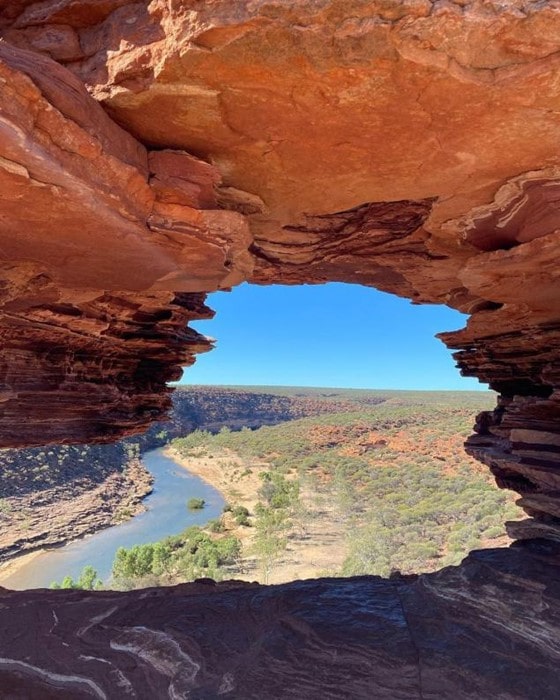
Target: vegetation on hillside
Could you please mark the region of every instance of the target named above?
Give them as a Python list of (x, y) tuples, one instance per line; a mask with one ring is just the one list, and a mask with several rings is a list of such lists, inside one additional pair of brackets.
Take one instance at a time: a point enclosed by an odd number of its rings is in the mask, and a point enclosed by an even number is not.
[[(207, 576), (217, 579), (247, 575), (268, 583), (271, 573), (285, 565), (287, 555), (309, 539), (314, 521), (324, 523), (345, 543), (342, 564), (321, 573), (337, 575), (409, 573), (436, 570), (444, 566), (458, 564), (471, 549), (508, 544), (503, 522), (522, 516), (509, 492), (498, 490), (488, 470), (465, 454), (462, 443), (471, 432), (474, 412), (492, 406), (492, 395), (443, 392), (334, 392), (321, 399), (331, 403), (328, 412), (271, 426), (233, 431), (224, 426), (217, 434), (198, 429), (171, 442), (183, 460), (221, 459), (230, 480), (232, 498), (223, 516), (201, 528), (195, 527), (157, 543), (119, 550), (113, 566), (114, 583), (123, 588), (191, 580)], [(259, 481), (251, 508), (240, 503), (247, 479)]]
[[(521, 515), (509, 493), (498, 490), (487, 470), (464, 453), (462, 442), (471, 433), (472, 407), (465, 408), (453, 394), (407, 396), (403, 394), (379, 404), (352, 411), (303, 419), (271, 427), (234, 432), (224, 428), (216, 435), (199, 430), (173, 441), (173, 446), (183, 457), (219, 454), (226, 449), (242, 457), (246, 470), (260, 470), (263, 481), (259, 502), (252, 519), (256, 529), (252, 551), (267, 562), (261, 566), (265, 580), (289, 538), (296, 538), (325, 502), (336, 504), (337, 528), (344, 528), (347, 540), (347, 556), (341, 571), (332, 573), (389, 575), (394, 569), (405, 573), (432, 570), (459, 562), (470, 550), (505, 541), (504, 521)], [(262, 471), (262, 463), (268, 464), (268, 470)]]

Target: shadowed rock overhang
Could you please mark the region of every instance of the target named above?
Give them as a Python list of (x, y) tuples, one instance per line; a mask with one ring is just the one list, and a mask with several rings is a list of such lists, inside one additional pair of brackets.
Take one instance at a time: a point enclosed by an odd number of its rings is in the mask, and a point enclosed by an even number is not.
[(556, 2), (473, 0), (390, 0), (248, 1), (18, 0), (0, 5), (0, 379), (0, 446), (23, 446), (55, 441), (107, 441), (142, 430), (169, 407), (167, 383), (212, 344), (187, 326), (190, 320), (209, 317), (204, 294), (248, 280), (260, 284), (320, 283), (332, 280), (368, 285), (423, 303), (445, 304), (471, 315), (465, 329), (440, 336), (455, 353), (461, 372), (487, 383), (501, 395), (494, 413), (481, 415), (466, 449), (490, 467), (500, 485), (517, 490), (529, 519), (511, 526), (513, 537), (560, 540), (560, 267), (560, 84), (560, 5)]
[(550, 530), (550, 494), (560, 489), (553, 476), (559, 444), (557, 351), (560, 328), (560, 287), (557, 260), (560, 238), (560, 128), (557, 75), (560, 51), (560, 11), (556, 3), (432, 2), (236, 2), (186, 3), (67, 0), (10, 3), (1, 10), (0, 99), (1, 268), (0, 445), (13, 446), (59, 441), (109, 440), (143, 429), (169, 408), (167, 383), (211, 344), (185, 324), (209, 315), (203, 294), (248, 280), (262, 284), (343, 281), (369, 285), (424, 303), (443, 303), (471, 315), (466, 329), (440, 336), (456, 353), (460, 371), (490, 384), (501, 396), (495, 414), (481, 418), (468, 449), (489, 465), (501, 482), (520, 490), (532, 515), (544, 514)]

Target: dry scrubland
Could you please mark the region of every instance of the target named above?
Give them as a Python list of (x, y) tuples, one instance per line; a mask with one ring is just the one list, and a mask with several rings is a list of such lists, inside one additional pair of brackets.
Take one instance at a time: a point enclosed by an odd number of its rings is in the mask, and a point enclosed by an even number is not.
[(493, 395), (473, 392), (387, 392), (275, 389), (276, 394), (311, 398), (322, 405), (323, 414), (250, 430), (209, 432), (198, 430), (172, 441), (168, 449), (183, 465), (220, 489), (229, 503), (223, 515), (203, 529), (193, 528), (159, 543), (121, 551), (115, 563), (115, 584), (122, 587), (172, 583), (207, 576), (217, 579), (232, 577), (273, 583), (321, 575), (388, 574), (430, 571), (458, 563), (470, 550), (509, 544), (503, 522), (522, 516), (512, 493), (498, 490), (487, 469), (464, 454), (462, 443), (470, 433), (474, 413), (493, 406)]

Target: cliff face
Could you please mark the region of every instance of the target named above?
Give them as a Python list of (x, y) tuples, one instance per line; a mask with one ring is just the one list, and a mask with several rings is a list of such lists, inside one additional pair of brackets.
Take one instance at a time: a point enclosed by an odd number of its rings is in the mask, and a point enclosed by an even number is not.
[(2, 478), (0, 485), (0, 564), (20, 554), (43, 548), (60, 545), (123, 521), (144, 510), (142, 499), (152, 491), (153, 478), (138, 458), (138, 451), (122, 443), (106, 445), (52, 445), (42, 448), (0, 450), (0, 471)]
[(0, 303), (2, 402), (0, 421), (3, 446), (115, 438), (146, 427), (170, 406), (165, 382), (180, 377), (180, 366), (192, 363), (194, 354), (210, 348), (209, 341), (186, 327), (189, 320), (211, 317), (202, 292), (241, 281), (249, 267), (249, 231), (244, 218), (235, 212), (203, 210), (205, 206), (217, 206), (212, 199), (216, 169), (183, 153), (159, 152), (149, 156), (145, 148), (110, 120), (78, 80), (58, 63), (4, 43), (0, 43), (1, 123), (0, 185), (2, 189), (2, 295)]
[(560, 53), (560, 8), (555, 0), (406, 0), (231, 1), (17, 0), (0, 7), (0, 181), (1, 293), (0, 302), (0, 445), (13, 446), (59, 441), (109, 440), (141, 430), (170, 406), (165, 383), (210, 342), (184, 327), (189, 320), (208, 316), (203, 294), (247, 280), (262, 284), (343, 281), (372, 285), (419, 302), (444, 303), (471, 314), (466, 330), (442, 335), (464, 374), (479, 377), (502, 395), (495, 412), (480, 416), (468, 449), (492, 469), (500, 485), (517, 489), (531, 518), (515, 528), (515, 537), (559, 538), (560, 379), (557, 344), (560, 332), (559, 233), (560, 164), (557, 73)]
[(558, 487), (549, 476), (559, 444), (557, 350), (560, 325), (558, 266), (560, 175), (557, 69), (560, 46), (560, 10), (555, 2), (429, 1), (214, 2), (145, 2), (72, 0), (35, 2), (20, 1), (1, 9), (0, 182), (2, 189), (2, 295), (0, 301), (1, 375), (0, 444), (11, 446), (59, 441), (110, 440), (143, 429), (170, 406), (165, 383), (210, 342), (185, 326), (189, 320), (209, 316), (203, 294), (248, 280), (262, 284), (343, 281), (372, 285), (419, 302), (444, 303), (471, 314), (466, 330), (441, 336), (454, 349), (463, 374), (477, 376), (503, 395), (496, 413), (481, 418), (469, 449), (493, 469), (502, 484), (518, 488), (533, 516), (553, 522), (550, 501)]

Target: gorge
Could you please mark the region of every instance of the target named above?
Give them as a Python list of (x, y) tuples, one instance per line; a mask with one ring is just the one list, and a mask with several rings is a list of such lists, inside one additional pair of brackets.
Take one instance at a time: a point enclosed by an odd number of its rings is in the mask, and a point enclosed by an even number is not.
[[(155, 541), (178, 532), (188, 526), (203, 523), (220, 515), (223, 505), (223, 500), (217, 491), (201, 480), (181, 469), (159, 451), (151, 451), (143, 456), (143, 462), (154, 479), (154, 492), (145, 501), (146, 511), (125, 522), (103, 530), (92, 537), (74, 541), (65, 547), (41, 552), (10, 575), (2, 579), (2, 585), (10, 589), (45, 588), (61, 578), (61, 572), (77, 581), (84, 566), (92, 565), (100, 580), (107, 583), (111, 574), (111, 568), (117, 549), (122, 546), (126, 547)], [(206, 506), (203, 511), (190, 511), (185, 507), (188, 497), (194, 495), (204, 498)]]
[(209, 430), (215, 432), (224, 426), (234, 429), (271, 425), (284, 421), (352, 407), (353, 403), (341, 397), (337, 400), (321, 401), (321, 397), (280, 395), (212, 387), (200, 387), (190, 391), (180, 387), (173, 395), (173, 408), (167, 421), (159, 423), (135, 438), (111, 444), (49, 446), (24, 450), (0, 450), (0, 469), (3, 477), (0, 486), (0, 521), (2, 528), (0, 539), (0, 565), (15, 556), (54, 546), (58, 546), (126, 520), (144, 509), (142, 499), (152, 491), (153, 481), (143, 462), (142, 455), (194, 430)]
[(559, 242), (559, 107), (560, 5), (554, 0), (222, 0), (18, 0), (0, 4), (0, 261), (2, 282), (0, 302), (0, 446), (13, 447), (112, 441), (144, 430), (170, 408), (168, 381), (213, 344), (186, 324), (212, 315), (204, 295), (248, 281), (257, 284), (295, 284), (337, 281), (368, 285), (423, 303), (446, 304), (471, 315), (465, 330), (440, 334), (465, 376), (477, 376), (500, 395), (496, 409), (480, 414), (466, 450), (490, 468), (500, 486), (516, 491), (527, 517), (509, 528), (515, 545), (471, 554), (461, 566), (414, 578), (321, 580), (270, 587), (206, 582), (128, 594), (1, 591), (0, 687), (5, 697), (196, 698), (557, 698), (560, 499)]

